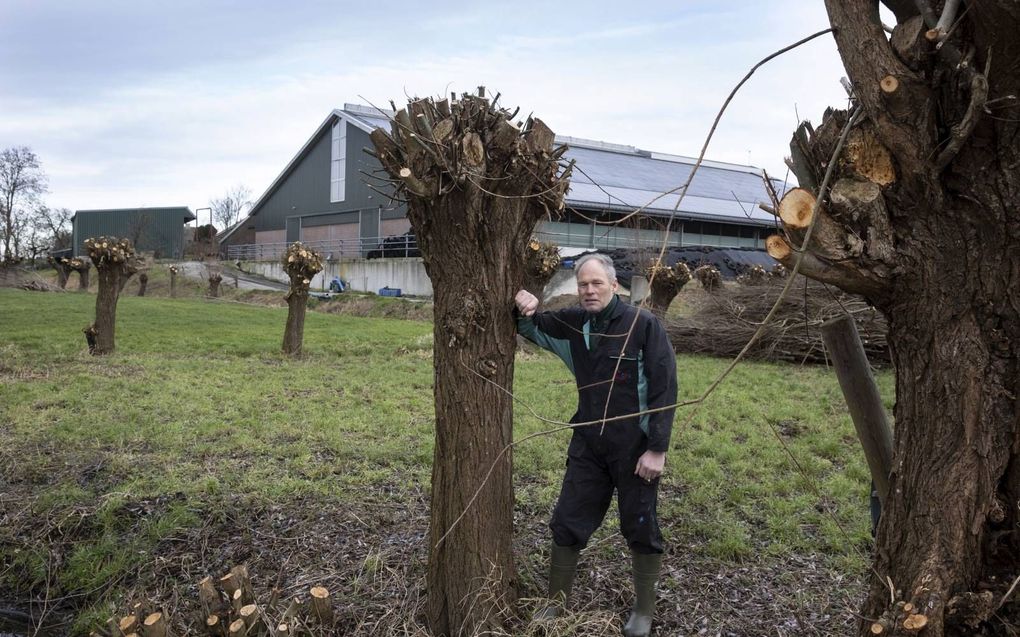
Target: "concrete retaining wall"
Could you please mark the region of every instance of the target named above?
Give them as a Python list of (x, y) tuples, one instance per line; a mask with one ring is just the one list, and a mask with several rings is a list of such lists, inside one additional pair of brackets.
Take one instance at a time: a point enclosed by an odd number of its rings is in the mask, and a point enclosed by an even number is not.
[[(313, 278), (311, 285), (312, 291), (325, 290), (333, 277), (338, 276), (349, 284), (350, 288), (355, 291), (378, 293), (379, 289), (386, 287), (400, 288), (403, 295), (431, 297), (433, 293), (432, 286), (420, 258), (410, 258), (388, 259), (348, 259), (326, 263), (323, 271)], [(242, 269), (273, 280), (289, 283), (289, 279), (284, 271), (282, 264), (275, 262), (248, 261), (241, 264)]]
[[(356, 258), (327, 263), (324, 271), (313, 278), (311, 285), (312, 291), (325, 290), (334, 276), (338, 276), (349, 284), (350, 288), (355, 291), (377, 293), (383, 287), (400, 288), (403, 295), (429, 297), (433, 295), (432, 285), (425, 271), (422, 258), (364, 259)], [(544, 301), (560, 295), (577, 293), (575, 274), (573, 270), (561, 268), (555, 273), (544, 291)], [(289, 279), (279, 262), (249, 261), (242, 263), (242, 269), (273, 280), (289, 283)], [(638, 300), (647, 295), (647, 282), (641, 277), (636, 277), (635, 286)], [(620, 293), (628, 297), (629, 291), (621, 288)]]

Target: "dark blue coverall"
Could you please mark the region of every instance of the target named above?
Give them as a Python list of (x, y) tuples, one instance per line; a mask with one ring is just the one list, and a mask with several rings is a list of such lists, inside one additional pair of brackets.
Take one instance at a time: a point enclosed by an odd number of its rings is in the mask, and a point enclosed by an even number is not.
[[(571, 423), (595, 421), (676, 404), (677, 394), (676, 357), (663, 325), (650, 312), (628, 305), (615, 296), (609, 305), (595, 316), (578, 307), (517, 318), (519, 334), (558, 355), (574, 373), (578, 390), (578, 407)], [(615, 488), (617, 493), (621, 531), (634, 553), (662, 553), (663, 545), (656, 512), (658, 479), (648, 482), (634, 473), (639, 457), (647, 450), (668, 451), (675, 409), (671, 408), (640, 416), (576, 427), (569, 445), (566, 473), (550, 525), (556, 545), (582, 549), (605, 517)]]

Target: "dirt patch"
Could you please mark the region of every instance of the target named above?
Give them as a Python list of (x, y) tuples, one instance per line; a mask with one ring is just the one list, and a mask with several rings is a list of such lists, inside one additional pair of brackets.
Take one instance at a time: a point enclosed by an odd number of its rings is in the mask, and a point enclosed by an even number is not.
[(343, 294), (335, 296), (331, 299), (310, 305), (310, 309), (327, 313), (361, 317), (384, 318), (392, 318), (423, 321), (431, 321), (433, 316), (433, 304), (429, 301), (423, 301), (395, 298), (383, 298), (372, 295), (356, 294)]
[[(112, 600), (121, 611), (137, 598), (165, 608), (178, 635), (194, 633), (199, 609), (194, 587), (205, 575), (222, 576), (234, 565), (247, 564), (258, 599), (268, 600), (274, 587), (283, 601), (266, 613), (282, 613), (288, 599), (305, 594), (313, 584), (328, 588), (337, 604), (334, 634), (367, 635), (426, 635), (424, 624), (428, 505), (426, 494), (395, 475), (394, 485), (367, 487), (344, 502), (319, 498), (297, 498), (281, 503), (258, 503), (239, 496), (215, 502), (188, 502), (203, 523), (164, 539), (130, 579), (117, 584), (128, 598)], [(735, 565), (702, 558), (701, 546), (672, 546), (665, 558), (659, 598), (658, 635), (749, 635), (760, 634), (841, 635), (852, 633), (856, 593), (864, 586), (857, 576), (848, 577), (828, 570), (819, 557), (805, 556)], [(565, 635), (618, 635), (632, 598), (628, 554), (621, 537), (610, 533), (585, 552), (571, 604), (572, 612), (562, 624), (577, 626)], [(521, 582), (522, 602), (509, 612), (515, 617), (509, 635), (544, 635), (526, 620), (545, 588), (547, 551), (546, 512), (518, 508), (514, 546)], [(57, 556), (97, 528), (87, 522), (95, 511), (79, 507), (72, 511), (53, 511), (42, 520), (9, 515), (8, 541), (46, 541)], [(127, 501), (121, 506), (125, 519), (146, 518), (182, 497), (178, 493), (166, 497)], [(68, 598), (63, 609), (70, 612), (99, 601), (102, 590)], [(0, 590), (0, 598), (28, 601), (40, 590)], [(71, 513), (79, 523), (70, 527), (60, 524)]]

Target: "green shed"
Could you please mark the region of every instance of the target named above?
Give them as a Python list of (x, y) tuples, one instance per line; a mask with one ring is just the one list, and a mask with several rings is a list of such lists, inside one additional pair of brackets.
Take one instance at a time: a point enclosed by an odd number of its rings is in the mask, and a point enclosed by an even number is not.
[(196, 219), (195, 214), (187, 207), (157, 207), (147, 208), (85, 210), (76, 211), (72, 220), (74, 255), (80, 256), (85, 254), (84, 243), (87, 238), (102, 236), (111, 236), (131, 239), (138, 251), (151, 251), (159, 258), (183, 258), (185, 243), (185, 224)]

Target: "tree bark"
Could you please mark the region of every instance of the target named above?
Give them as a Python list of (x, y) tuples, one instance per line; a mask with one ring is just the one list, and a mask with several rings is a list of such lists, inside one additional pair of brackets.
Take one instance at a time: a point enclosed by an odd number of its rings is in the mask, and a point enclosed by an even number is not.
[(303, 332), (309, 294), (307, 289), (296, 288), (292, 277), (291, 288), (286, 297), (288, 305), (288, 312), (283, 340), (282, 350), (284, 354), (291, 356), (301, 356), (303, 343)]
[(148, 279), (148, 275), (144, 272), (139, 275), (139, 285), (138, 296), (143, 296), (145, 295)]
[[(890, 170), (880, 152), (843, 153), (836, 165), (837, 189), (832, 194), (832, 219), (847, 235), (863, 240), (862, 249), (836, 259), (805, 253), (803, 273), (853, 291), (855, 286), (886, 315), (896, 376), (894, 455), (888, 496), (879, 525), (870, 591), (861, 614), (860, 633), (868, 636), (878, 624), (883, 635), (994, 635), (1012, 633), (1000, 618), (1016, 616), (1012, 601), (995, 607), (1020, 568), (1020, 509), (1020, 312), (1020, 105), (1014, 96), (1020, 91), (1020, 49), (1014, 36), (1020, 29), (1020, 14), (1014, 2), (999, 0), (968, 4), (953, 32), (940, 46), (918, 36), (921, 27), (913, 16), (920, 12), (930, 30), (941, 6), (902, 14), (891, 44), (882, 31), (875, 3), (865, 0), (825, 0), (838, 47), (864, 113), (862, 139), (872, 139), (890, 154)], [(824, 154), (816, 135), (807, 154), (818, 168)], [(790, 248), (777, 236), (769, 241), (770, 253)], [(827, 112), (826, 122), (846, 121), (845, 113)]]
[[(455, 101), (414, 100), (396, 115), (391, 136), (380, 129), (371, 133), (380, 161), (409, 201), (409, 215), (434, 291), (434, 340), (436, 439), (433, 467), (427, 586), (430, 629), (436, 635), (470, 635), (503, 631), (504, 611), (515, 600), (517, 577), (512, 556), (512, 455), (498, 456), (512, 441), (512, 399), (501, 389), (512, 385), (516, 343), (514, 321), (510, 311), (513, 296), (523, 284), (530, 236), (541, 214), (560, 209), (569, 171), (561, 173), (554, 157), (552, 132), (539, 120), (530, 118), (522, 131), (510, 124), (512, 114), (477, 96), (466, 95)], [(469, 501), (482, 483), (484, 487), (468, 511)], [(438, 145), (432, 135), (439, 131), (445, 141)]]

